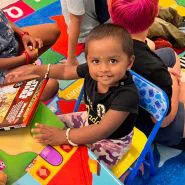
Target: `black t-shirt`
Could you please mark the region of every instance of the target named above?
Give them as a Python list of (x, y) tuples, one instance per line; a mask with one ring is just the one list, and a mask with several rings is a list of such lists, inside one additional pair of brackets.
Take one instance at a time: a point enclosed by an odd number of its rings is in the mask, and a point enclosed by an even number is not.
[[(158, 86), (163, 90), (165, 91), (169, 99), (169, 109), (168, 113), (170, 112), (171, 108), (172, 87), (172, 80), (167, 68), (167, 67), (160, 57), (156, 55), (153, 51), (150, 50), (146, 43), (136, 40), (134, 40), (134, 47), (135, 61), (133, 65), (132, 70), (144, 77), (153, 83)], [(139, 110), (139, 114), (136, 122), (136, 126), (140, 129), (146, 134), (148, 135), (151, 131), (154, 125), (149, 114), (145, 111), (140, 108)]]
[[(138, 110), (138, 101), (139, 103), (138, 97), (137, 90), (133, 81), (132, 80), (130, 73), (126, 74), (127, 78), (123, 79), (120, 81), (118, 86), (112, 87), (111, 87), (107, 93), (98, 93), (97, 90), (97, 82), (90, 77), (89, 72), (87, 64), (85, 63), (86, 64), (79, 65), (77, 69), (77, 72), (80, 78), (85, 78), (84, 85), (84, 97), (86, 105), (87, 105), (88, 117), (89, 124), (98, 124), (101, 119), (106, 112), (110, 109), (120, 111), (130, 112), (130, 113), (126, 119), (116, 131), (111, 135), (107, 138), (114, 139), (115, 139), (123, 137), (129, 134), (133, 129), (137, 114)], [(110, 122), (115, 120), (112, 120), (110, 117)]]

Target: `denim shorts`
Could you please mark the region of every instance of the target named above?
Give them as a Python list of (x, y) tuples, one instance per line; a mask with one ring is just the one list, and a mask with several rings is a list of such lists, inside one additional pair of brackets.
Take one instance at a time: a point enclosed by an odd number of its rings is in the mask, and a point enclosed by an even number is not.
[(165, 48), (161, 48), (154, 51), (163, 61), (166, 65), (168, 67), (172, 67), (174, 66), (176, 62), (176, 58), (174, 50), (171, 48), (167, 47)]

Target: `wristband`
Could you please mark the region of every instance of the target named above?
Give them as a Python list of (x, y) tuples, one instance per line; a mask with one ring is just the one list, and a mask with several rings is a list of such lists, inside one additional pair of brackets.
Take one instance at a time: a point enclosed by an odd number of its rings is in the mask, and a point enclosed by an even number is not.
[(27, 51), (24, 51), (23, 54), (25, 54), (25, 63), (26, 65), (30, 63), (30, 57)]
[(66, 133), (66, 138), (68, 142), (70, 145), (75, 147), (79, 145), (74, 143), (70, 140), (69, 135), (71, 128), (67, 128)]
[(45, 79), (48, 79), (49, 77), (50, 70), (51, 64), (48, 64), (47, 67), (47, 71), (44, 76)]
[(23, 38), (23, 36), (27, 35), (31, 35), (27, 32), (22, 32), (20, 35), (21, 38)]

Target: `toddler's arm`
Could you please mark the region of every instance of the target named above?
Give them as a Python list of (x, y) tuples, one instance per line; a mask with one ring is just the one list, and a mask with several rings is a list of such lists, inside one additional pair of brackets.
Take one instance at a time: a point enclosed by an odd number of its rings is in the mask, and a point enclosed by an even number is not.
[(81, 129), (72, 129), (70, 133), (70, 138), (74, 143), (81, 144), (90, 144), (100, 140), (108, 138), (114, 131), (118, 129), (128, 116), (129, 114), (129, 112), (118, 111), (110, 109), (109, 109), (101, 120), (99, 124), (95, 124), (80, 128)]
[(13, 70), (7, 74), (5, 79), (5, 83), (10, 83), (17, 82), (29, 79), (38, 78), (44, 78), (47, 73), (49, 78), (58, 79), (69, 80), (78, 79), (79, 77), (77, 73), (77, 66), (73, 66), (64, 64), (54, 64), (56, 65), (52, 65), (48, 68), (49, 65), (40, 65), (42, 66), (34, 65), (25, 65), (17, 68)]
[[(69, 138), (73, 143), (78, 144), (90, 144), (95, 142), (106, 138), (109, 136), (122, 124), (129, 114), (129, 112), (118, 111), (112, 110), (110, 109), (105, 115), (102, 119), (99, 124), (95, 124), (87, 126), (80, 128), (75, 128), (71, 130), (69, 134)], [(66, 136), (66, 131), (61, 129), (44, 125), (38, 124), (36, 128), (31, 131), (35, 134), (34, 137), (36, 139), (41, 143), (46, 144), (54, 145), (69, 144), (67, 139)]]

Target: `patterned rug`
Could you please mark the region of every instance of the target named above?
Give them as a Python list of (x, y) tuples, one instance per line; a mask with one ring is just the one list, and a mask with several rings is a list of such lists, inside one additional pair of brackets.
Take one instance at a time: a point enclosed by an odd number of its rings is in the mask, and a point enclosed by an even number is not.
[[(66, 46), (65, 42), (66, 38), (66, 28), (63, 20), (61, 16), (60, 0), (0, 0), (0, 6), (5, 12), (9, 19), (14, 22), (21, 27), (36, 24), (45, 23), (49, 23), (57, 21), (63, 33), (55, 45), (40, 57), (37, 63), (45, 64), (50, 63), (54, 64), (58, 62), (66, 57)], [(141, 178), (140, 175), (135, 183), (137, 185), (145, 184), (144, 185), (185, 185), (185, 153), (180, 150), (174, 149), (159, 145), (154, 146), (155, 164), (157, 168), (157, 175), (151, 178), (148, 174)], [(55, 113), (58, 114), (72, 112), (75, 102), (80, 90), (84, 80), (78, 80), (76, 81), (72, 80), (70, 81), (60, 81), (60, 89), (57, 95), (51, 100), (47, 102), (48, 107)], [(185, 0), (160, 0), (160, 4), (164, 6), (172, 6), (177, 9), (182, 15), (185, 14)], [(79, 49), (78, 54), (78, 60), (84, 63), (84, 54)], [(181, 61), (183, 64), (185, 57)], [(182, 53), (181, 57), (184, 55)], [(185, 76), (183, 74), (183, 79)]]

